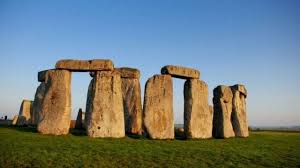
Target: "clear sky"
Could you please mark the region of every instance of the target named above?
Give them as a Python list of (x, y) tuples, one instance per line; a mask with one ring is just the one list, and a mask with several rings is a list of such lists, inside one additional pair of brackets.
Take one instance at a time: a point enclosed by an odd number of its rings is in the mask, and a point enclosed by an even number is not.
[[(167, 64), (172, 64), (192, 67), (201, 71), (201, 79), (208, 83), (210, 92), (209, 100), (211, 104), (213, 88), (220, 84), (231, 85), (238, 83), (246, 85), (249, 93), (247, 100), (248, 115), (250, 125), (268, 126), (279, 125), (300, 125), (300, 60), (300, 0), (219, 0), (191, 1), (175, 0), (143, 1), (139, 0), (102, 1), (52, 0), (48, 1), (32, 0), (0, 0), (0, 116), (8, 115), (10, 117), (18, 113), (22, 99), (34, 99), (35, 90), (39, 84), (37, 80), (37, 71), (53, 68), (57, 60), (66, 58), (81, 59), (107, 58), (113, 60), (116, 67), (126, 66), (139, 68), (142, 74), (141, 83), (143, 92), (146, 80), (154, 74), (160, 73), (160, 68)], [(72, 81), (72, 117), (74, 118), (79, 107), (85, 108), (87, 88), (91, 79), (87, 73), (74, 73)], [(174, 97), (175, 123), (183, 123), (183, 80), (174, 79)]]

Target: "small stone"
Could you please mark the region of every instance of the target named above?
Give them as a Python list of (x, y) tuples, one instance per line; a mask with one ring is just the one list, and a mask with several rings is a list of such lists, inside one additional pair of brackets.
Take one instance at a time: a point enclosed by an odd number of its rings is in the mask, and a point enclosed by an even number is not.
[(18, 120), (18, 117), (20, 116), (16, 115), (13, 117), (12, 124), (12, 125), (16, 125)]
[(76, 118), (75, 128), (78, 129), (82, 129), (83, 127), (83, 123), (84, 115), (83, 117), (84, 112), (83, 114), (81, 107), (78, 112), (77, 119)]
[(200, 77), (200, 72), (198, 70), (190, 68), (178, 66), (172, 65), (165, 65), (161, 70), (161, 74), (168, 74), (172, 76), (173, 77), (183, 79), (199, 79)]

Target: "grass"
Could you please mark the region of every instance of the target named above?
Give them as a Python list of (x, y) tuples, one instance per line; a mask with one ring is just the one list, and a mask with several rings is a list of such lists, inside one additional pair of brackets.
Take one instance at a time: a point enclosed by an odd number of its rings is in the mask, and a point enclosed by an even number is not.
[(38, 134), (34, 128), (23, 128), (0, 126), (0, 167), (81, 167), (300, 167), (300, 133), (274, 132), (252, 132), (249, 138), (212, 139), (208, 140), (150, 140), (137, 136), (133, 136), (120, 139), (113, 139), (107, 138), (103, 139), (97, 138), (90, 138), (79, 133), (70, 134), (65, 136), (58, 136), (42, 135)]

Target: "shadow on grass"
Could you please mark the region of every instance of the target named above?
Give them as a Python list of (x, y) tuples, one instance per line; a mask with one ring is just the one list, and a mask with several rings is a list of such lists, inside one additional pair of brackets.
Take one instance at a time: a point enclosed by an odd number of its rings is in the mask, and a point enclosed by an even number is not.
[(86, 131), (85, 129), (76, 129), (74, 128), (69, 130), (69, 134), (71, 134), (75, 136), (87, 136)]
[(22, 132), (26, 132), (37, 133), (37, 128), (36, 127), (28, 126), (3, 126), (1, 127), (6, 128)]

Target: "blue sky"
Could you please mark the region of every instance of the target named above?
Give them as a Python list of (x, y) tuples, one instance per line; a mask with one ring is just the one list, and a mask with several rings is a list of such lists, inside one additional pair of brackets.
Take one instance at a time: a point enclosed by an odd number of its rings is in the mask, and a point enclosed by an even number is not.
[[(33, 99), (36, 88), (39, 84), (37, 80), (37, 71), (53, 68), (57, 60), (66, 58), (81, 59), (105, 58), (113, 60), (116, 67), (124, 66), (135, 67), (141, 70), (142, 74), (141, 81), (143, 91), (147, 79), (155, 74), (160, 73), (160, 68), (167, 64), (172, 64), (192, 67), (201, 71), (201, 79), (208, 83), (210, 92), (209, 102), (211, 102), (213, 88), (220, 84), (231, 85), (238, 83), (246, 84), (249, 94), (247, 101), (249, 125), (300, 125), (299, 87), (300, 83), (300, 1), (294, 0), (258, 0), (186, 1), (139, 1), (79, 1), (53, 0), (49, 1), (19, 0), (0, 0), (0, 116), (7, 115), (11, 117), (18, 112), (22, 99)], [(72, 117), (74, 118), (79, 107), (85, 108), (86, 95), (88, 83), (91, 79), (87, 73), (74, 73), (72, 81), (72, 98), (73, 108)], [(183, 80), (174, 79), (174, 98), (175, 120), (178, 124), (183, 122)]]

